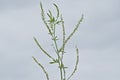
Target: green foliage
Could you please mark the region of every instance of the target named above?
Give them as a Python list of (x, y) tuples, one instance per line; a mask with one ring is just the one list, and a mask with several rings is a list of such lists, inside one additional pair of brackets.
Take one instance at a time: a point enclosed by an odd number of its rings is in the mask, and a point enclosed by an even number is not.
[[(75, 33), (78, 30), (79, 26), (83, 19), (83, 14), (77, 24), (76, 23), (75, 27), (68, 37), (66, 37), (66, 34), (64, 25), (64, 21), (62, 15), (60, 15), (59, 9), (57, 5), (55, 4), (53, 4), (55, 8), (57, 13), (56, 12), (56, 16), (54, 16), (50, 10), (48, 12), (45, 16), (45, 13), (43, 7), (41, 2), (40, 1), (41, 16), (42, 20), (46, 27), (48, 31), (49, 35), (50, 35), (53, 42), (53, 46), (51, 47), (53, 47), (55, 52), (57, 56), (56, 58), (52, 57), (49, 52), (46, 51), (41, 45), (35, 37), (34, 36), (34, 40), (37, 45), (40, 49), (46, 56), (52, 60), (52, 61), (48, 63), (53, 64), (58, 64), (58, 68), (60, 72), (60, 80), (69, 80), (74, 74), (76, 72), (79, 61), (79, 52), (77, 46), (76, 49), (76, 63), (72, 72), (69, 76), (66, 76), (67, 72), (66, 74), (66, 69), (69, 67), (66, 67), (63, 61), (63, 59), (65, 52), (65, 48), (66, 44), (71, 38)], [(62, 42), (61, 47), (59, 47), (61, 48), (57, 47), (61, 45), (58, 45), (57, 40), (59, 40), (58, 37), (59, 36), (55, 33), (58, 32), (56, 29), (57, 25), (61, 25), (62, 29), (62, 38), (61, 36)], [(47, 71), (45, 69), (43, 65), (42, 67), (42, 64), (38, 62), (36, 58), (34, 57), (33, 56), (34, 61), (39, 65), (45, 74), (46, 75), (46, 79), (49, 80), (49, 76)], [(47, 15), (48, 19), (46, 21), (46, 17)]]

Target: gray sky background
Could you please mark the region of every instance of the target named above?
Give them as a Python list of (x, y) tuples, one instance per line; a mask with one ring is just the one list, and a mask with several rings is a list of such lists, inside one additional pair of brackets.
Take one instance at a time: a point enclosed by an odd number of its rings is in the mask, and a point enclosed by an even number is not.
[[(67, 44), (66, 52), (68, 52), (66, 55), (66, 62), (69, 67), (68, 72), (71, 72), (74, 63), (75, 53), (75, 45), (77, 44), (78, 47), (80, 51), (80, 57), (79, 68), (72, 80), (120, 80), (120, 8), (120, 1), (118, 0), (77, 0), (73, 1), (67, 0), (42, 0), (43, 5), (45, 9), (46, 10), (51, 9), (53, 8), (52, 3), (55, 3), (59, 5), (61, 13), (62, 13), (65, 20), (65, 25), (67, 33), (71, 32), (74, 26), (80, 17), (83, 12), (84, 16), (84, 20), (80, 26), (79, 30), (77, 32), (72, 38), (68, 45)], [(42, 22), (40, 18), (40, 15), (39, 0), (0, 0), (0, 80), (45, 80), (45, 77), (41, 69), (37, 66), (32, 59), (32, 55), (33, 56), (37, 57), (40, 62), (44, 65), (49, 72), (51, 76), (52, 80), (57, 80), (58, 77), (56, 68), (51, 65), (51, 66), (47, 65), (48, 61), (47, 57), (43, 54), (41, 52), (36, 45), (33, 40), (33, 36), (37, 37), (43, 46), (45, 48), (54, 56), (50, 47), (47, 47), (51, 45), (51, 44), (48, 40), (51, 38), (47, 35), (47, 31)]]

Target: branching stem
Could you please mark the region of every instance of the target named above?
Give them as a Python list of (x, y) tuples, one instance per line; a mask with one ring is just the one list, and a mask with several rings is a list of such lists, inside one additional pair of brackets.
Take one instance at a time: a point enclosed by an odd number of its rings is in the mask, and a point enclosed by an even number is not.
[[(55, 17), (54, 15), (53, 15), (50, 9), (47, 14), (47, 19), (41, 2), (40, 3), (41, 15), (42, 20), (46, 27), (50, 36), (51, 37), (53, 42), (52, 45), (53, 43), (52, 47), (53, 47), (55, 52), (57, 56), (56, 58), (53, 58), (50, 53), (45, 50), (34, 36), (34, 41), (35, 41), (37, 45), (44, 54), (47, 55), (48, 58), (52, 59), (52, 63), (51, 61), (50, 64), (54, 64), (57, 63), (59, 69), (60, 79), (61, 80), (69, 80), (75, 73), (77, 69), (79, 60), (79, 54), (77, 46), (76, 49), (76, 63), (74, 67), (73, 72), (69, 75), (71, 76), (66, 76), (66, 68), (67, 68), (64, 63), (64, 59), (63, 61), (65, 52), (65, 47), (67, 43), (75, 33), (78, 30), (79, 26), (81, 23), (83, 19), (83, 14), (82, 16), (78, 22), (75, 26), (75, 27), (71, 33), (69, 34), (67, 38), (66, 39), (66, 34), (65, 29), (63, 17), (61, 16), (60, 15), (59, 9), (57, 5), (55, 4), (53, 4), (57, 12)], [(59, 39), (62, 39), (61, 44), (61, 45), (60, 47), (57, 41), (59, 36), (55, 33), (58, 32), (56, 28), (58, 25), (62, 27), (62, 33), (61, 31), (62, 37)], [(49, 76), (47, 72), (42, 64), (38, 62), (36, 58), (33, 57), (34, 61), (41, 67), (46, 76), (47, 80), (49, 80)]]

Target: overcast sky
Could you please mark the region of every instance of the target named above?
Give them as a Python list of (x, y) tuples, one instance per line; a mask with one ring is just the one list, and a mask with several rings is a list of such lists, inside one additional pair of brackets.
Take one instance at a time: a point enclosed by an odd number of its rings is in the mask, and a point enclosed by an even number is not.
[[(49, 9), (53, 9), (53, 7), (52, 3), (57, 3), (60, 8), (60, 10), (64, 18), (65, 22), (65, 26), (67, 33), (71, 32), (74, 26), (77, 22), (82, 14), (84, 14), (84, 19), (79, 29), (73, 37), (67, 46), (66, 49), (67, 54), (66, 55), (66, 61), (68, 66), (70, 66), (70, 67), (67, 72), (71, 72), (74, 63), (75, 53), (75, 45), (77, 44), (78, 47), (80, 51), (80, 58), (79, 67), (77, 72), (73, 78), (70, 80), (120, 80), (120, 0), (74, 0), (76, 1), (70, 0), (41, 0), (46, 11)], [(32, 55), (33, 56), (37, 57), (40, 62), (44, 65), (50, 74), (51, 78), (51, 80), (59, 80), (57, 79), (59, 75), (56, 75), (57, 71), (56, 68), (47, 64), (49, 59), (43, 54), (41, 52), (36, 45), (33, 39), (33, 36), (37, 37), (43, 46), (45, 48), (52, 54), (51, 48), (49, 46), (52, 44), (48, 41), (50, 38), (47, 33), (47, 31), (41, 20), (39, 2), (41, 1), (37, 0), (0, 0), (0, 80), (45, 80), (45, 76), (40, 68), (34, 62), (32, 59)]]

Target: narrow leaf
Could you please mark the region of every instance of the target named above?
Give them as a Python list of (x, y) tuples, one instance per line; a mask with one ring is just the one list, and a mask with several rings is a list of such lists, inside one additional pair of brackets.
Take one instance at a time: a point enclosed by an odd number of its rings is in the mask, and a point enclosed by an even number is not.
[(54, 3), (53, 5), (54, 5), (57, 11), (57, 19), (59, 16), (59, 10), (58, 6)]

